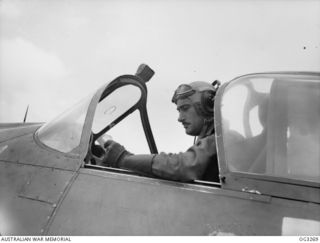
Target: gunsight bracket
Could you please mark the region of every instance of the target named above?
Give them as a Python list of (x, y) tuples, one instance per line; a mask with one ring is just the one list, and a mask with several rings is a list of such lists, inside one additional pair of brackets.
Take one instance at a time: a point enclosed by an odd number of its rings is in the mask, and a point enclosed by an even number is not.
[(144, 82), (148, 82), (153, 76), (155, 72), (147, 65), (145, 64), (141, 64), (138, 68), (136, 73), (135, 75), (142, 79)]

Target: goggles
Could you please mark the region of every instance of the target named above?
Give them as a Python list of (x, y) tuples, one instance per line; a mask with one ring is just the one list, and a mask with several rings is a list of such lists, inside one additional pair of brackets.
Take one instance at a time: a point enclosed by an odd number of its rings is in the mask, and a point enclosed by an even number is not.
[(196, 92), (197, 91), (193, 89), (192, 86), (191, 86), (187, 84), (183, 84), (179, 86), (178, 87), (175, 92), (172, 98), (172, 102), (175, 103), (176, 103), (178, 99), (185, 98), (190, 96)]

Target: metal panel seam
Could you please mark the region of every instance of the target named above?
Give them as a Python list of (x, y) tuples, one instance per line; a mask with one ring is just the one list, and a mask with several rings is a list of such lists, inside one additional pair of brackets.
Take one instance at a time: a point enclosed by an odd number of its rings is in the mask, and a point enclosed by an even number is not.
[(65, 188), (60, 198), (57, 203), (53, 205), (54, 208), (50, 216), (49, 217), (47, 222), (43, 229), (41, 230), (41, 234), (46, 236), (49, 230), (51, 225), (52, 224), (55, 217), (56, 213), (60, 207), (62, 203), (69, 191), (72, 185), (78, 176), (79, 175), (79, 171), (76, 171)]
[(73, 169), (63, 168), (64, 169), (60, 168), (56, 168), (51, 166), (47, 166), (36, 164), (23, 163), (18, 161), (11, 161), (0, 159), (0, 162), (5, 163), (19, 165), (31, 166), (43, 168), (50, 169), (58, 170), (63, 171), (74, 171)]

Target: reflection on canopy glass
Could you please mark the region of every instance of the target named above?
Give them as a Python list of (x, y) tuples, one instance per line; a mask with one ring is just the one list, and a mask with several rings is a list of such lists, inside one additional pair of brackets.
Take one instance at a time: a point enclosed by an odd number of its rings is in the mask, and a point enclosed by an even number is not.
[(104, 128), (112, 123), (117, 118), (123, 114), (136, 104), (140, 100), (141, 96), (141, 90), (137, 86), (129, 85), (125, 85), (115, 90), (101, 101), (99, 103), (96, 109), (94, 117), (92, 129), (93, 133), (97, 134)]
[(291, 75), (279, 75), (269, 75), (265, 77), (251, 76), (240, 78), (227, 87), (222, 99), (222, 113), (225, 154), (229, 169), (233, 171), (255, 173), (311, 181), (320, 181), (320, 111), (319, 107), (320, 93), (320, 87), (319, 76)]
[(80, 144), (81, 136), (85, 119), (87, 112), (88, 107), (91, 101), (92, 95), (89, 95), (89, 97), (80, 102), (75, 106), (65, 112), (52, 121), (46, 124), (40, 128), (37, 134), (41, 142), (50, 147), (61, 152), (67, 153), (75, 150)]

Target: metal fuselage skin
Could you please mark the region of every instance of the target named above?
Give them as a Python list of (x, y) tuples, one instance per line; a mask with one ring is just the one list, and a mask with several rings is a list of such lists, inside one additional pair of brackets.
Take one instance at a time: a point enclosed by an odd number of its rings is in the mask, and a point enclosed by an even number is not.
[[(241, 192), (226, 190), (216, 187), (181, 183), (118, 173), (81, 168), (81, 161), (57, 155), (53, 156), (45, 150), (37, 145), (33, 139), (33, 130), (26, 126), (27, 134), (2, 142), (0, 146), (7, 146), (7, 153), (3, 151), (0, 158), (1, 190), (1, 235), (38, 235), (42, 234), (57, 235), (267, 235), (296, 234), (290, 231), (291, 224), (303, 223), (305, 218), (319, 222), (319, 205), (315, 204)], [(62, 164), (69, 166), (62, 168)]]

